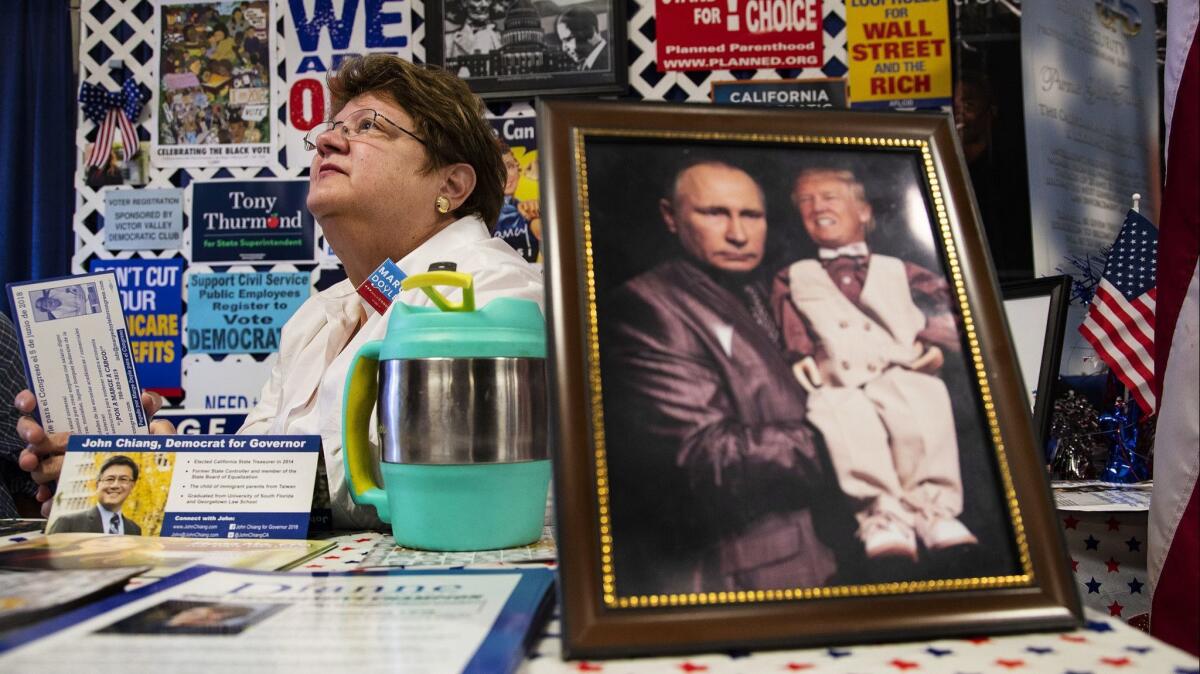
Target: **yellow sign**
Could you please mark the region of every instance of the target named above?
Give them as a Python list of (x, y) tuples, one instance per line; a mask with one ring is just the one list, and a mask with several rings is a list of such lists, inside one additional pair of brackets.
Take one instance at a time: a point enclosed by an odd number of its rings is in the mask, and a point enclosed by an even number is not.
[(952, 95), (952, 77), (947, 0), (847, 0), (846, 14), (849, 61), (849, 94), (852, 107), (879, 108), (904, 107), (936, 107), (950, 104)]

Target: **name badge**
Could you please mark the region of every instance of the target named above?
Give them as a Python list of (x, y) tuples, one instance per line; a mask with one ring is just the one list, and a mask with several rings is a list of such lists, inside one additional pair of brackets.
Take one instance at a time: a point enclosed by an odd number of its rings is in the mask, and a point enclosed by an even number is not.
[(385, 313), (392, 302), (401, 291), (401, 284), (407, 275), (390, 259), (385, 259), (356, 290), (379, 314)]

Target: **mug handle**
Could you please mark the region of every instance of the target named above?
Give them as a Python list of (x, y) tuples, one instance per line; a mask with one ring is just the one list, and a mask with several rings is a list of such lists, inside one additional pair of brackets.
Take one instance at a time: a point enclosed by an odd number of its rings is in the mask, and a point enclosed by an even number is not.
[(378, 386), (377, 379), (378, 363), (382, 340), (374, 340), (363, 345), (356, 354), (349, 369), (345, 387), (342, 432), (343, 445), (342, 450), (346, 481), (355, 504), (374, 507), (383, 522), (390, 522), (390, 510), (387, 504), (387, 493), (376, 483), (370, 464), (372, 455), (368, 434), (371, 414), (375, 406)]

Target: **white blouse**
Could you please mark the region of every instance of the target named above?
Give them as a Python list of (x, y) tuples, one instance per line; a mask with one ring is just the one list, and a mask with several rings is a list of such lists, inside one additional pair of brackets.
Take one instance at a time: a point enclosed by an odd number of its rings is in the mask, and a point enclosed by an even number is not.
[[(381, 316), (361, 298), (348, 279), (308, 299), (282, 328), (279, 357), (255, 407), (248, 415), (239, 433), (264, 435), (287, 434), (309, 434), (321, 436), (335, 528), (381, 527), (373, 508), (354, 505), (344, 478), (341, 422), (344, 384), (351, 361), (362, 345), (385, 336), (390, 310)], [(432, 262), (456, 262), (457, 271), (473, 274), (477, 308), (500, 296), (533, 300), (543, 307), (543, 275), (502, 240), (493, 238), (481, 220), (472, 216), (455, 221), (396, 263), (407, 276), (427, 271)], [(414, 306), (433, 306), (421, 290), (402, 291), (395, 300)], [(372, 445), (378, 447), (376, 424), (370, 424), (369, 435)], [(462, 292), (456, 288), (446, 296), (455, 302)]]

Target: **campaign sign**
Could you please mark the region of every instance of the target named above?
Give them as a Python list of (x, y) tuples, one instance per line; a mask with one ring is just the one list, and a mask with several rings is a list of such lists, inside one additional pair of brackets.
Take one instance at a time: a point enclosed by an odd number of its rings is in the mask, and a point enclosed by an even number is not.
[(927, 0), (918, 4), (906, 0), (849, 0), (846, 10), (851, 107), (869, 109), (905, 107), (939, 107), (951, 104), (952, 82), (948, 4), (946, 0)]
[(247, 415), (245, 410), (223, 412), (204, 409), (188, 409), (162, 409), (155, 415), (154, 419), (164, 419), (171, 422), (175, 427), (177, 433), (187, 435), (218, 435), (237, 432), (243, 424)]
[(268, 382), (278, 354), (269, 354), (261, 360), (246, 354), (230, 354), (219, 360), (214, 360), (207, 354), (190, 354), (183, 359), (183, 382), (186, 396), (181, 406), (187, 408), (213, 410), (245, 411), (257, 405), (259, 396), (264, 386)]
[(319, 436), (155, 435), (71, 435), (47, 532), (52, 533), (87, 532), (104, 533), (109, 526), (100, 524), (97, 502), (102, 492), (106, 510), (120, 513), (122, 533), (149, 536), (201, 538), (302, 539), (307, 536), (321, 441)]
[(281, 327), (311, 294), (310, 274), (306, 272), (259, 272), (255, 273), (228, 273), (192, 274), (188, 286), (188, 350), (197, 353), (270, 353), (278, 350)]
[(90, 264), (90, 272), (112, 271), (116, 276), (118, 289), (128, 331), (130, 347), (140, 386), (170, 396), (181, 395), (182, 334), (181, 329), (183, 259), (159, 260), (138, 259), (118, 260), (93, 259)]
[(305, 206), (308, 187), (308, 180), (265, 180), (243, 181), (193, 181), (191, 216), (192, 261), (212, 263), (263, 262), (312, 262), (314, 258), (314, 219)]
[(847, 107), (846, 86), (845, 80), (838, 78), (820, 78), (816, 79), (716, 81), (712, 83), (712, 98), (714, 103), (724, 104), (808, 108), (829, 108), (838, 109)]
[(182, 246), (183, 218), (183, 189), (138, 189), (134, 190), (108, 190), (104, 192), (104, 246), (109, 250), (151, 250), (176, 249)]
[(287, 0), (284, 24), (286, 57), (287, 117), (284, 134), (288, 165), (294, 167), (308, 165), (312, 155), (303, 147), (304, 134), (333, 115), (325, 86), (326, 73), (337, 69), (344, 58), (371, 53), (393, 54), (408, 60), (412, 59), (409, 0)]
[(823, 64), (822, 0), (656, 0), (657, 67), (660, 72), (681, 71), (775, 68), (817, 68)]

